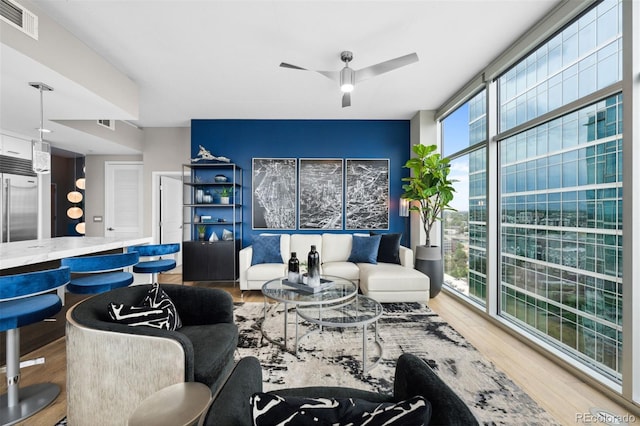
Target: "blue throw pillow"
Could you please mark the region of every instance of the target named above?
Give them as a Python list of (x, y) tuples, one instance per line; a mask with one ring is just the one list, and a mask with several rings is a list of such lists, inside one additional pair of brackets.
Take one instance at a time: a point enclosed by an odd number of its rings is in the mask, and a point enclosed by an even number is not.
[(381, 235), (363, 237), (355, 235), (352, 238), (352, 249), (348, 261), (356, 263), (366, 263), (377, 264), (377, 259), (379, 247), (381, 239)]
[(284, 263), (280, 251), (280, 235), (260, 235), (255, 237), (252, 246), (253, 247), (252, 254), (252, 260), (251, 264), (253, 265), (265, 263)]

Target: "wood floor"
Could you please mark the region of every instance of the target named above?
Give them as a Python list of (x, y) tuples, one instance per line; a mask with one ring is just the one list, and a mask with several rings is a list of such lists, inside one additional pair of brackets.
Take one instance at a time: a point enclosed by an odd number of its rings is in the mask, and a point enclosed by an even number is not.
[[(466, 338), (482, 353), (524, 390), (563, 425), (583, 424), (579, 416), (594, 407), (601, 408), (619, 415), (632, 414), (640, 421), (640, 411), (631, 412), (543, 356), (465, 306), (454, 298), (443, 292), (436, 298), (430, 301), (429, 306)], [(28, 354), (22, 359), (29, 359), (42, 356), (46, 358), (45, 364), (22, 369), (21, 386), (48, 381), (59, 384), (63, 390), (54, 403), (19, 425), (38, 426), (52, 426), (66, 414), (66, 359), (64, 337)], [(259, 291), (244, 292), (242, 300), (239, 289), (231, 283), (197, 283), (197, 285), (223, 288), (230, 292), (236, 301), (255, 302), (262, 302), (263, 298)], [(163, 274), (159, 281), (165, 283), (181, 283), (181, 275), (173, 274)], [(0, 388), (0, 393), (6, 392), (6, 384), (3, 379)], [(536, 420), (534, 419), (523, 419), (523, 423)]]

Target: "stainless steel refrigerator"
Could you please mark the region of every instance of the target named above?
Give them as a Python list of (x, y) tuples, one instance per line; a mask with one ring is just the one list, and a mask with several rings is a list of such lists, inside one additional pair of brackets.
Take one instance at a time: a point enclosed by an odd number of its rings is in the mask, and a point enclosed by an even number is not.
[(1, 182), (0, 205), (0, 242), (11, 242), (37, 239), (37, 200), (38, 194), (36, 177), (4, 173), (0, 173)]

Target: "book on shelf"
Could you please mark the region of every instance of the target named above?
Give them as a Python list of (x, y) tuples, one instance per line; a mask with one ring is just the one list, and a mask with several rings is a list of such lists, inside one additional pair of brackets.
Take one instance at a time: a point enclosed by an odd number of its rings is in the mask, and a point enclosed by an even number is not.
[(282, 280), (282, 284), (302, 291), (308, 293), (317, 293), (323, 290), (333, 287), (334, 283), (333, 281), (322, 278), (320, 280), (320, 285), (313, 287), (303, 283), (289, 281), (287, 278)]

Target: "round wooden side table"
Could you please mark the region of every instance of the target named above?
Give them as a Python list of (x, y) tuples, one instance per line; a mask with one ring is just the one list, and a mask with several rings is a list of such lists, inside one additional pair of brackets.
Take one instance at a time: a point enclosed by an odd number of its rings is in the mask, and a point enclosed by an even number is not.
[(189, 426), (197, 424), (210, 402), (212, 394), (209, 388), (204, 384), (197, 382), (183, 382), (166, 387), (149, 396), (136, 409), (129, 418), (128, 426), (146, 426), (150, 425), (161, 426)]

